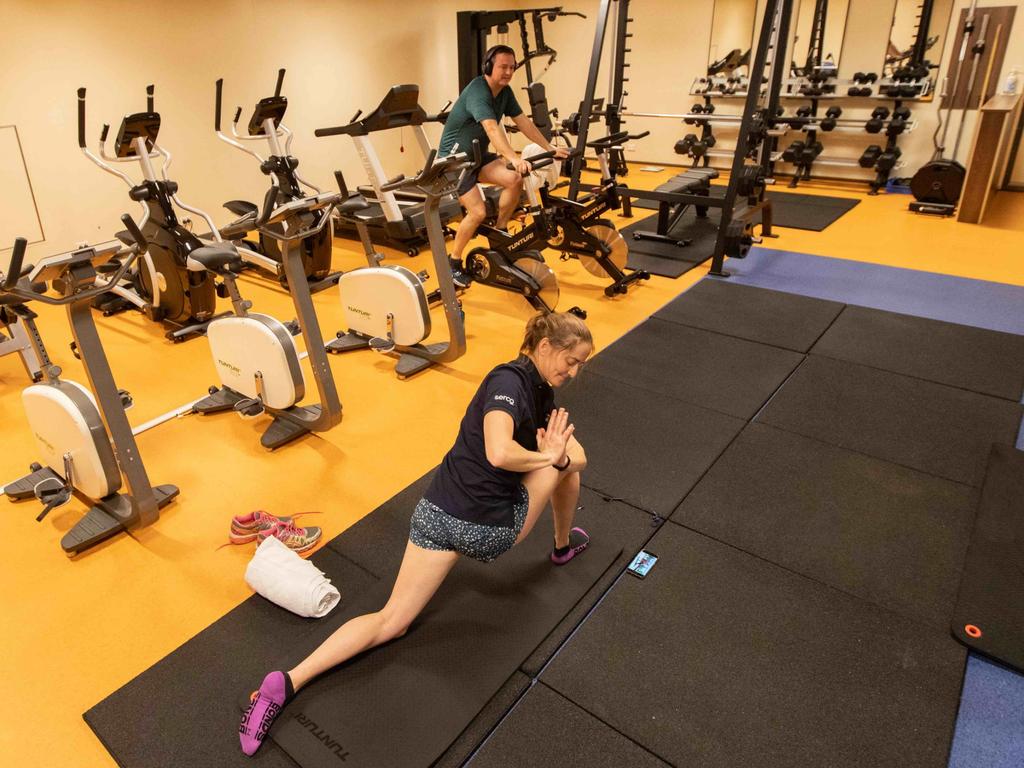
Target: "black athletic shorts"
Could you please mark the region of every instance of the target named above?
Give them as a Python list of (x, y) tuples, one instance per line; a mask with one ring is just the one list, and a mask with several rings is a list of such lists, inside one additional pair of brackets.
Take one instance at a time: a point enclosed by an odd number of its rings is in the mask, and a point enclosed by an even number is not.
[(481, 169), (485, 166), (499, 157), (496, 153), (490, 152), (485, 152), (482, 156), (481, 163), (475, 167), (467, 170), (464, 174), (457, 190), (457, 195), (460, 197), (472, 189), (478, 183), (478, 176)]

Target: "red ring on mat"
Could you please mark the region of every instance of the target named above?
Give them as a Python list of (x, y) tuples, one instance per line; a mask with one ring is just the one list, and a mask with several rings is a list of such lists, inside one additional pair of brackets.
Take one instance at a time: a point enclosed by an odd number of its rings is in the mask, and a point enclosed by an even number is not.
[(980, 628), (975, 625), (971, 624), (967, 624), (964, 628), (966, 634), (970, 637), (976, 639), (982, 637), (982, 632)]

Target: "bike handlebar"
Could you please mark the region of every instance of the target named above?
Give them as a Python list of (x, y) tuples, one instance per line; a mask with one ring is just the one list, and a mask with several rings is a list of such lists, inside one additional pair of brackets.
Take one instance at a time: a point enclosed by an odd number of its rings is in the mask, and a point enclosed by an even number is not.
[(8, 272), (2, 285), (2, 290), (8, 290), (14, 287), (17, 283), (21, 276), (22, 269), (27, 243), (26, 238), (18, 237), (15, 241)]

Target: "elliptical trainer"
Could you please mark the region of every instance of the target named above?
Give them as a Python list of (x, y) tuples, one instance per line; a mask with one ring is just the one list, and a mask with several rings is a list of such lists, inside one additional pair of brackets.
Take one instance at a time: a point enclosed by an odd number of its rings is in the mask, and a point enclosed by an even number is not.
[[(248, 136), (240, 135), (237, 128), (243, 108), (237, 107), (231, 127), (233, 139), (224, 134), (221, 129), (223, 79), (216, 80), (215, 131), (219, 139), (255, 158), (262, 172), (270, 178), (272, 186), (277, 192), (276, 204), (303, 198), (302, 185), (318, 195), (322, 190), (300, 177), (297, 170), (299, 162), (290, 152), (293, 134), (282, 122), (288, 103), (281, 91), (286, 69), (278, 70), (277, 84), (273, 96), (262, 98), (257, 102), (247, 128)], [(258, 211), (257, 205), (243, 200), (232, 200), (223, 206), (241, 218), (220, 229), (221, 236), (239, 246), (243, 260), (275, 276), (282, 284), (286, 285), (281, 251), (275, 239), (260, 231), (258, 244), (244, 239), (254, 229)], [(304, 275), (314, 293), (336, 284), (341, 272), (331, 272), (333, 248), (333, 225), (329, 223), (314, 235), (302, 241), (301, 257)], [(246, 147), (242, 141), (267, 141), (270, 156), (265, 160), (256, 152)], [(282, 150), (281, 141), (283, 137), (286, 141)]]
[[(168, 323), (174, 327), (165, 336), (175, 342), (204, 333), (207, 324), (214, 318), (216, 295), (212, 274), (191, 272), (186, 265), (187, 255), (204, 244), (178, 221), (174, 206), (202, 216), (215, 234), (215, 224), (204, 212), (186, 205), (177, 197), (178, 185), (166, 177), (172, 159), (170, 154), (156, 143), (162, 118), (154, 110), (154, 85), (147, 86), (147, 111), (123, 117), (115, 142), (115, 156), (107, 155), (105, 146), (110, 125), (104, 124), (100, 136), (98, 156), (87, 149), (85, 125), (86, 88), (78, 88), (78, 142), (83, 153), (100, 168), (124, 181), (130, 188), (129, 197), (143, 206), (143, 218), (139, 226), (148, 244), (141, 266), (129, 273), (128, 279), (111, 285), (109, 290), (119, 301), (101, 303), (100, 307), (107, 315), (134, 306), (154, 321)], [(137, 184), (126, 174), (114, 168), (111, 163), (139, 162), (144, 180)], [(152, 161), (162, 156), (161, 179), (156, 177)], [(131, 241), (124, 232), (117, 235), (124, 242)]]
[[(146, 248), (145, 238), (128, 215), (121, 218), (136, 244), (126, 251), (116, 243), (97, 248), (87, 247), (41, 259), (33, 266), (23, 269), (26, 241), (20, 238), (16, 241), (10, 267), (0, 283), (0, 304), (15, 306), (31, 300), (66, 307), (74, 339), (93, 392), (76, 383), (59, 378), (62, 370), (51, 362), (31, 316), (26, 319), (35, 353), (42, 362), (44, 380), (25, 389), (22, 398), (31, 431), (35, 437), (42, 463), (32, 463), (30, 474), (5, 486), (4, 493), (14, 501), (36, 496), (45, 505), (37, 520), (75, 495), (90, 505), (88, 512), (61, 540), (61, 546), (69, 555), (83, 551), (119, 532), (149, 525), (158, 519), (160, 509), (179, 494), (174, 485), (151, 486), (124, 409), (131, 398), (116, 386), (90, 310), (90, 302), (120, 280)], [(54, 298), (38, 291), (38, 285), (49, 282), (63, 294)], [(97, 280), (102, 272), (110, 275), (103, 283)], [(128, 493), (118, 492), (125, 483)]]
[(267, 190), (262, 212), (254, 223), (260, 233), (279, 241), (288, 285), (307, 350), (320, 402), (309, 406), (298, 406), (305, 394), (305, 384), (294, 339), (284, 324), (268, 315), (247, 312), (252, 303), (241, 298), (234, 273), (242, 266), (237, 247), (227, 242), (203, 247), (189, 255), (189, 269), (220, 275), (235, 313), (211, 322), (206, 333), (221, 386), (209, 388), (209, 396), (193, 404), (192, 412), (203, 414), (231, 410), (252, 418), (267, 411), (274, 419), (260, 439), (265, 448), (274, 449), (310, 432), (324, 432), (342, 421), (342, 408), (328, 361), (308, 282), (303, 272), (302, 241), (315, 237), (329, 223), (332, 210), (342, 202), (342, 193), (325, 193), (279, 203), (276, 187)]
[(479, 163), (479, 144), (474, 142), (474, 158), (465, 153), (451, 154), (435, 163), (436, 151), (431, 151), (423, 169), (410, 179), (400, 176), (381, 187), (384, 192), (413, 190), (424, 196), (424, 221), (432, 254), (448, 330), (448, 341), (434, 344), (422, 344), (432, 330), (428, 296), (421, 277), (405, 267), (375, 263), (346, 272), (339, 281), (339, 291), (348, 330), (326, 346), (328, 351), (342, 352), (369, 347), (378, 352), (397, 355), (396, 372), (398, 378), (405, 379), (434, 364), (454, 361), (466, 352), (466, 339), (462, 309), (458, 299), (446, 246), (439, 208), (440, 200), (454, 192), (465, 170)]

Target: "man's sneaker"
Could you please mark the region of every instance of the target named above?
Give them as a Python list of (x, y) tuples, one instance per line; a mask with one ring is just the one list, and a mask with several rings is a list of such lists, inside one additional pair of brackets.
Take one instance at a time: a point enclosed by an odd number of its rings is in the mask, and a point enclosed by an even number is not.
[(262, 743), (274, 720), (286, 702), (294, 693), (290, 679), (284, 672), (276, 671), (268, 674), (264, 679), (258, 691), (253, 692), (250, 698), (250, 704), (243, 716), (239, 729), (241, 748), (246, 755), (253, 755)]
[(286, 523), (282, 522), (258, 533), (257, 538), (261, 544), (267, 537), (275, 537), (289, 548), (298, 553), (305, 552), (314, 547), (322, 536), (322, 529), (318, 527), (299, 527), (292, 523)]
[(449, 259), (450, 263), (453, 280), (455, 287), (459, 290), (467, 290), (472, 281), (472, 277), (466, 272), (461, 261), (450, 257)]
[(256, 540), (259, 533), (268, 529), (280, 523), (285, 525), (293, 523), (293, 518), (289, 516), (285, 517), (280, 517), (258, 510), (247, 514), (234, 516), (231, 522), (229, 537), (232, 544), (243, 544)]
[(557, 554), (554, 550), (551, 555), (551, 561), (557, 565), (563, 565), (567, 563), (577, 555), (583, 552), (588, 547), (590, 540), (590, 536), (581, 528), (575, 527), (570, 530), (569, 544), (567, 550), (561, 554)]

